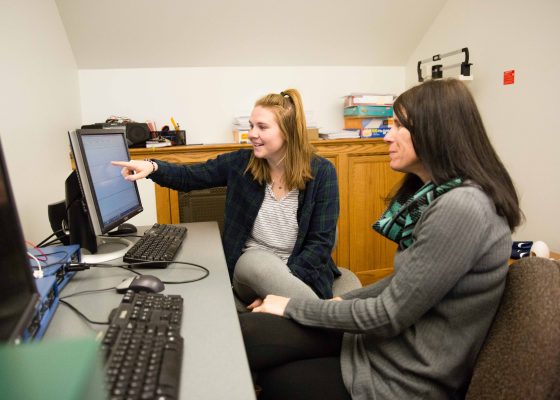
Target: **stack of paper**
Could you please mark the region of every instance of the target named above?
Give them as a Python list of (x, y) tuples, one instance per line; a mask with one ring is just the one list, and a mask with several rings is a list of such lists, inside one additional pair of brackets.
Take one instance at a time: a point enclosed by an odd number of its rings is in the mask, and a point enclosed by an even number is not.
[(344, 103), (344, 107), (363, 106), (372, 105), (370, 106), (383, 105), (392, 105), (396, 96), (392, 94), (359, 93), (352, 93), (344, 97), (345, 101)]
[(360, 138), (360, 129), (354, 130), (333, 130), (319, 129), (319, 137), (323, 139), (333, 139), (356, 138)]
[(240, 130), (249, 130), (250, 128), (249, 119), (250, 121), (250, 116), (244, 115), (242, 116), (238, 116), (234, 117), (233, 121), (233, 125), (235, 129), (236, 128)]
[(146, 148), (152, 148), (167, 147), (172, 145), (171, 141), (167, 139), (152, 139), (154, 140), (150, 140), (146, 141)]

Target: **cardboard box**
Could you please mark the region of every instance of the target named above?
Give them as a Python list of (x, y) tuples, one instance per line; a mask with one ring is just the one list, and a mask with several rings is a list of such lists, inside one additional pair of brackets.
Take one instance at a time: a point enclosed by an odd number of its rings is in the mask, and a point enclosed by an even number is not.
[(363, 138), (382, 138), (389, 132), (390, 128), (386, 125), (383, 125), (378, 128), (364, 129), (363, 128), (360, 132), (360, 137)]
[(344, 108), (344, 116), (376, 117), (393, 117), (393, 110), (392, 106), (354, 106)]
[(383, 125), (392, 126), (393, 122), (393, 118), (374, 118), (368, 117), (364, 118), (360, 117), (344, 117), (344, 129), (367, 129), (378, 128)]
[(248, 136), (249, 130), (235, 130), (234, 129), (233, 134), (234, 143), (250, 143)]
[(309, 140), (319, 140), (319, 129), (317, 128), (307, 128), (307, 132)]

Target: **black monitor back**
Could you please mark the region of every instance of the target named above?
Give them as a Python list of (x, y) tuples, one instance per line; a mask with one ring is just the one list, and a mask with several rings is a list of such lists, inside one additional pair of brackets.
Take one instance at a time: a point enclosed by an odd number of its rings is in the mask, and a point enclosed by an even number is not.
[(26, 249), (22, 231), (10, 183), (6, 164), (0, 142), (0, 342), (13, 342), (18, 340), (29, 325), (34, 314), (39, 298), (30, 266), (26, 253)]

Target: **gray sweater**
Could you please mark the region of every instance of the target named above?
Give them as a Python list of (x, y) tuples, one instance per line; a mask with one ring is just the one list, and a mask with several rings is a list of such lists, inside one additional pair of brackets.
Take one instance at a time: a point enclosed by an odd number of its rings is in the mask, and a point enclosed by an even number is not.
[(479, 188), (464, 186), (452, 190), (438, 198), (424, 212), (414, 228), (414, 244), (394, 256), (394, 274), (374, 284), (345, 294), (342, 301), (290, 299), (284, 315), (304, 325), (345, 331), (341, 354), (341, 367), (345, 385), (354, 400), (371, 399), (446, 399), (460, 396), (468, 382), (477, 356), (497, 309), (503, 292), (511, 247), (511, 233), (505, 219), (497, 215), (493, 203)]

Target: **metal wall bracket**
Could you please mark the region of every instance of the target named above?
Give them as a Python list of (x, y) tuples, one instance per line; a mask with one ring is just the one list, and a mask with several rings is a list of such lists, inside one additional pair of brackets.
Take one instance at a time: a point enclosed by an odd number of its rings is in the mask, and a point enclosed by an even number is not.
[(443, 71), (454, 68), (460, 67), (460, 76), (467, 78), (472, 78), (470, 68), (473, 63), (469, 63), (469, 51), (467, 47), (458, 50), (442, 54), (436, 54), (430, 58), (418, 61), (417, 65), (418, 81), (422, 83), (425, 79), (422, 75), (422, 64), (433, 63), (440, 61), (445, 58), (459, 54), (464, 53), (465, 57), (463, 62), (445, 66), (441, 63), (432, 65), (431, 70), (431, 79), (439, 79), (443, 78)]

